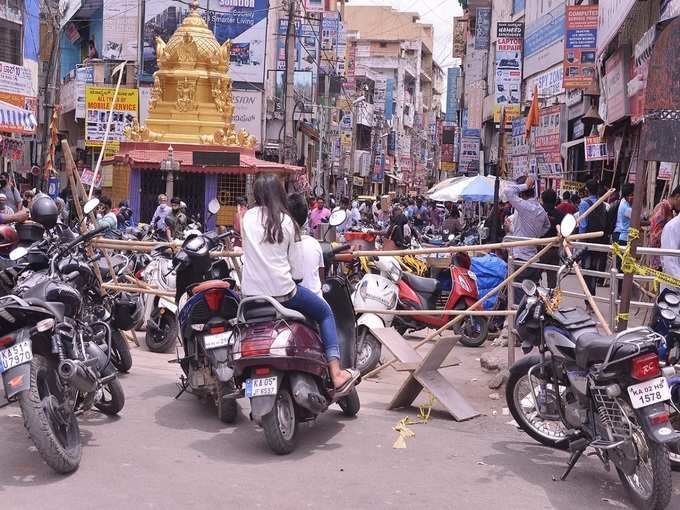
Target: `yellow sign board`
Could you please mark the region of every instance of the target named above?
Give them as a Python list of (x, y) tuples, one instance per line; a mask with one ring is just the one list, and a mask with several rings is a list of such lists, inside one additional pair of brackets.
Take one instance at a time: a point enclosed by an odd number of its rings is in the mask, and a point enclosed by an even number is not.
[[(86, 128), (85, 136), (86, 146), (97, 147), (102, 145), (112, 103), (115, 91), (115, 87), (95, 86), (87, 85), (85, 94), (86, 114)], [(121, 87), (118, 92), (115, 105), (112, 112), (107, 145), (107, 153), (109, 143), (113, 148), (120, 142), (125, 140), (124, 129), (138, 120), (139, 102), (138, 89)]]

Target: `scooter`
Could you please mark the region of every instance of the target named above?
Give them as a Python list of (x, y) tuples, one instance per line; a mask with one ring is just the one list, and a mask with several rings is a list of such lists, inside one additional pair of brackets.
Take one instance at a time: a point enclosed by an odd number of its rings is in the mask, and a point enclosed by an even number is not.
[[(352, 297), (352, 301), (355, 309), (394, 310), (397, 306), (399, 293), (398, 283), (403, 275), (400, 266), (395, 257), (377, 257), (368, 262), (368, 270), (357, 285)], [(377, 367), (381, 357), (381, 343), (372, 332), (372, 329), (385, 328), (391, 327), (394, 315), (390, 314), (364, 313), (357, 316), (357, 334), (358, 338), (357, 359), (357, 369), (364, 375)]]
[[(233, 333), (232, 365), (237, 386), (243, 386), (250, 401), (252, 420), (263, 428), (268, 445), (277, 454), (287, 454), (295, 450), (298, 423), (313, 420), (331, 405), (337, 402), (345, 416), (353, 417), (360, 411), (360, 401), (354, 385), (341, 393), (336, 391), (332, 382), (317, 325), (298, 312), (284, 307), (276, 299), (266, 296), (255, 296), (241, 299)], [(323, 285), (324, 297), (334, 311), (343, 368), (355, 367), (356, 339), (356, 323), (347, 278), (338, 275), (326, 278)], [(344, 245), (331, 250), (329, 243), (323, 243), (325, 261), (332, 260), (332, 255), (348, 248)], [(344, 223), (345, 211), (338, 211), (328, 219), (332, 227)]]
[[(408, 272), (403, 272), (399, 284), (399, 297), (397, 310), (435, 310), (442, 295), (442, 282), (438, 279), (420, 277)], [(452, 262), (446, 276), (450, 277), (451, 285), (451, 291), (443, 310), (465, 310), (478, 300), (478, 292), (475, 274), (470, 269), (470, 257), (464, 253), (457, 253), (452, 258)], [(470, 347), (479, 347), (484, 343), (488, 335), (489, 323), (486, 317), (468, 316), (454, 327), (454, 333), (461, 335), (460, 342), (464, 345)], [(452, 319), (449, 314), (436, 315), (395, 316), (393, 324), (396, 330), (402, 334), (410, 330), (419, 330), (425, 328), (440, 328), (448, 323)]]
[[(146, 345), (150, 351), (160, 353), (169, 352), (176, 344), (178, 336), (177, 307), (175, 302), (170, 298), (147, 294), (144, 308), (146, 328), (145, 337)], [(176, 289), (176, 274), (172, 266), (172, 251), (164, 246), (153, 251), (151, 255), (151, 261), (142, 273), (144, 281), (157, 288), (174, 293)]]

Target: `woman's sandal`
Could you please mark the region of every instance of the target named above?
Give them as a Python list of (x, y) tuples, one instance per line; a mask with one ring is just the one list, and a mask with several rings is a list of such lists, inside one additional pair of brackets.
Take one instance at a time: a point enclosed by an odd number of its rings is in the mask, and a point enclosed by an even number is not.
[(350, 374), (350, 378), (340, 387), (335, 389), (334, 397), (337, 398), (341, 396), (344, 396), (350, 392), (354, 385), (361, 375), (359, 371), (354, 369), (344, 369), (344, 371)]

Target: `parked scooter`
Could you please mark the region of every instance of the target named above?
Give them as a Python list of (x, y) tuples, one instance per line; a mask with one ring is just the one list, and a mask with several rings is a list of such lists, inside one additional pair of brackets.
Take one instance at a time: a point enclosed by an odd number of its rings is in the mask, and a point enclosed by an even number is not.
[[(355, 309), (394, 310), (397, 306), (399, 293), (398, 284), (402, 276), (400, 265), (394, 257), (377, 257), (368, 262), (368, 271), (357, 285), (352, 297), (352, 301)], [(381, 343), (370, 330), (380, 328), (388, 328), (392, 325), (394, 314), (386, 314), (364, 313), (357, 316), (357, 334), (358, 338), (357, 357), (357, 369), (364, 375), (377, 367), (381, 357)]]
[[(144, 308), (146, 328), (145, 339), (148, 349), (153, 352), (163, 353), (171, 351), (176, 344), (178, 336), (177, 306), (173, 299), (151, 294), (146, 294)], [(165, 291), (176, 293), (176, 273), (172, 266), (172, 250), (164, 246), (153, 251), (151, 255), (151, 261), (142, 274), (144, 280), (155, 288), (159, 288)]]
[[(177, 301), (180, 307), (179, 317), (180, 333), (183, 355), (172, 361), (179, 363), (183, 372), (180, 382), (180, 395), (186, 391), (202, 399), (214, 402), (220, 420), (230, 424), (238, 417), (237, 397), (241, 395), (236, 389), (232, 377), (233, 371), (228, 365), (228, 351), (233, 339), (230, 322), (236, 317), (240, 297), (232, 289), (231, 270), (224, 260), (212, 261), (210, 253), (229, 232), (219, 235), (211, 232), (201, 235), (195, 235), (187, 239), (173, 260), (177, 276)], [(213, 215), (220, 209), (216, 200), (209, 208)]]
[[(398, 310), (435, 310), (442, 294), (442, 286), (441, 281), (437, 279), (420, 277), (408, 272), (402, 272), (402, 277), (399, 283), (399, 291)], [(451, 291), (445, 306), (444, 310), (465, 310), (479, 299), (475, 274), (470, 269), (470, 257), (464, 253), (456, 253), (452, 258), (452, 263), (448, 271), (451, 283)], [(469, 316), (455, 326), (453, 331), (461, 336), (460, 341), (463, 345), (470, 347), (479, 347), (484, 343), (488, 335), (489, 323), (487, 317)], [(425, 328), (440, 328), (448, 323), (452, 319), (449, 314), (432, 315), (396, 316), (393, 323), (394, 327), (402, 334), (410, 330), (419, 330)]]
[[(245, 397), (250, 399), (252, 419), (263, 428), (268, 445), (276, 454), (289, 454), (296, 446), (298, 423), (314, 419), (336, 402), (346, 416), (356, 416), (361, 406), (355, 386), (340, 394), (334, 389), (316, 322), (312, 323), (301, 313), (284, 307), (276, 300), (267, 296), (243, 298), (239, 306), (233, 345), (233, 364), (236, 383), (245, 387)], [(334, 311), (343, 368), (355, 367), (356, 337), (356, 324), (348, 280), (343, 276), (329, 276), (323, 283), (324, 297)], [(327, 243), (323, 243), (326, 266), (332, 261), (332, 255), (348, 248), (344, 245), (332, 250)], [(343, 224), (346, 214), (343, 210), (331, 214), (329, 222), (332, 227)]]

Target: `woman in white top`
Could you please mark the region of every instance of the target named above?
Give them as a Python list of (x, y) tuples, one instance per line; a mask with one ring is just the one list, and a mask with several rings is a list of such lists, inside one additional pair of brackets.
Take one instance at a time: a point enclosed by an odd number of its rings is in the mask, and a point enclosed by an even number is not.
[(242, 284), (242, 293), (246, 296), (268, 295), (275, 298), (285, 307), (301, 312), (318, 323), (332, 379), (337, 390), (341, 392), (348, 390), (359, 375), (355, 370), (342, 370), (339, 363), (340, 357), (334, 316), (330, 307), (324, 300), (308, 289), (296, 284), (292, 275), (292, 269), (296, 256), (296, 243), (300, 238), (298, 226), (292, 219), (288, 209), (286, 193), (282, 184), (277, 176), (270, 174), (260, 174), (256, 179), (254, 185), (255, 207), (247, 211), (242, 220), (241, 229), (244, 262)]

